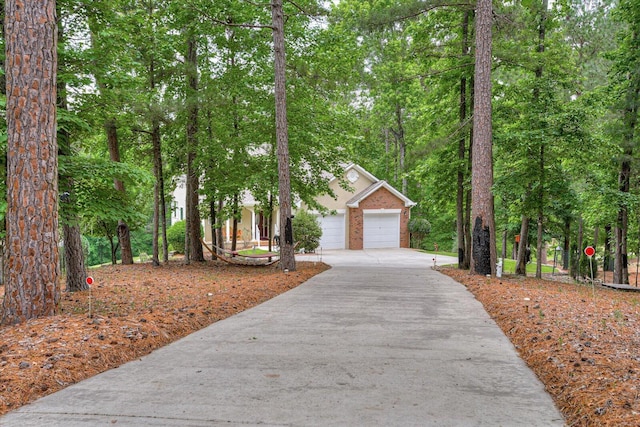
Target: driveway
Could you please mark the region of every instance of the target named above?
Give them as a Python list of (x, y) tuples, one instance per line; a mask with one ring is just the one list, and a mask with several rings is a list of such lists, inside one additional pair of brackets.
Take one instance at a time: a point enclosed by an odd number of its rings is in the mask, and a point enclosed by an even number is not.
[[(302, 257), (311, 261), (323, 261), (334, 266), (306, 283), (259, 306), (219, 322), (136, 361), (87, 380), (31, 404), (0, 418), (0, 426), (250, 426), (562, 426), (564, 421), (540, 382), (521, 360), (508, 340), (465, 287), (431, 269), (434, 256), (409, 250), (370, 250), (362, 251), (331, 251)], [(435, 263), (447, 263), (451, 260), (436, 256)]]

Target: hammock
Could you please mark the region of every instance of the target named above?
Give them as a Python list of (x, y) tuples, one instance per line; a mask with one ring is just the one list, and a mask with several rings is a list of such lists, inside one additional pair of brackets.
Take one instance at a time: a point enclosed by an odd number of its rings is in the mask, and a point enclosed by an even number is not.
[[(269, 252), (262, 254), (255, 254), (249, 255), (241, 254), (236, 251), (232, 251), (217, 247), (212, 245), (213, 249), (206, 244), (201, 237), (201, 242), (214, 257), (229, 264), (248, 266), (270, 266), (280, 261), (278, 253)], [(262, 260), (266, 260), (266, 262), (262, 262)]]

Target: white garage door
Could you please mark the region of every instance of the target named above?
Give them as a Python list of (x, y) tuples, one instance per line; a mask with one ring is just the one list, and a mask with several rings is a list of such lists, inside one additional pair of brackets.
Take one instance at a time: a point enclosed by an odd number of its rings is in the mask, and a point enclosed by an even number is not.
[(363, 246), (366, 249), (381, 248), (399, 248), (400, 226), (400, 213), (365, 213), (363, 218)]
[(345, 214), (338, 214), (336, 215), (331, 215), (324, 217), (320, 216), (318, 217), (322, 230), (322, 234), (320, 242), (320, 246), (324, 249), (345, 249)]

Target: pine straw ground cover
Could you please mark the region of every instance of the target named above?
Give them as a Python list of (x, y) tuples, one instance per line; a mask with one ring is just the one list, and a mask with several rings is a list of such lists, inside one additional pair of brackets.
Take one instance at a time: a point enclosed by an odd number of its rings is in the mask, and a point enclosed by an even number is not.
[[(95, 282), (90, 292), (62, 293), (58, 316), (32, 320), (20, 325), (0, 327), (0, 415), (45, 395), (139, 357), (212, 323), (252, 307), (294, 287), (328, 268), (325, 264), (309, 262), (297, 262), (297, 271), (284, 273), (277, 267), (251, 267), (233, 266), (213, 261), (188, 265), (177, 261), (154, 268), (148, 263), (129, 266), (110, 266), (90, 271)], [(0, 297), (5, 294), (0, 286)]]
[(611, 290), (606, 288), (513, 276), (507, 276), (500, 279), (471, 275), (466, 271), (448, 268), (441, 271), (467, 287), (484, 306), (487, 311), (513, 343), (520, 355), (541, 380), (564, 415), (568, 426), (640, 426), (640, 293)]

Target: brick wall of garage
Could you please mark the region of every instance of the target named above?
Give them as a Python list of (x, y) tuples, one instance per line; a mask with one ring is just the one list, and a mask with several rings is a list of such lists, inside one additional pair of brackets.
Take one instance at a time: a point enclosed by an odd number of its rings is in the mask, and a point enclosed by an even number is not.
[(349, 208), (349, 249), (359, 250), (363, 248), (363, 210), (368, 209), (401, 209), (400, 220), (400, 247), (405, 248), (409, 248), (409, 239), (408, 224), (410, 217), (410, 208), (404, 206), (404, 202), (398, 198), (386, 188), (382, 187), (359, 203), (359, 208)]

